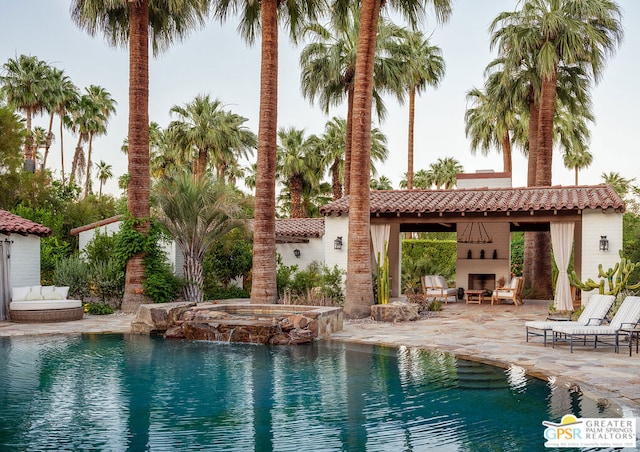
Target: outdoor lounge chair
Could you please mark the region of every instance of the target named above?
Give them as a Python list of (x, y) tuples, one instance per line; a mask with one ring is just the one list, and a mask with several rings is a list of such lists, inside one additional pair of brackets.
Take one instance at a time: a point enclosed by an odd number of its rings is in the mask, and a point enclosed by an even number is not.
[[(611, 295), (606, 295), (596, 294), (589, 299), (578, 319), (575, 321), (562, 323), (565, 325), (601, 325), (605, 317), (615, 300), (615, 296)], [(558, 326), (559, 322), (547, 320), (548, 321), (529, 321), (525, 323), (526, 331), (526, 341), (529, 342), (529, 336), (543, 336), (543, 342), (546, 347), (547, 333), (552, 331), (553, 327)]]
[(434, 299), (444, 301), (446, 305), (450, 299), (455, 302), (457, 299), (457, 288), (449, 288), (444, 277), (440, 275), (427, 275), (422, 277), (422, 283), (425, 300)]
[[(552, 328), (552, 343), (553, 347), (559, 340), (568, 338), (571, 352), (573, 351), (574, 337), (582, 338), (583, 345), (586, 345), (587, 336), (594, 336), (594, 348), (597, 348), (598, 343), (605, 345), (613, 345), (616, 353), (618, 352), (619, 340), (619, 334), (625, 330), (633, 329), (637, 326), (640, 320), (640, 297), (636, 296), (628, 296), (623, 301), (609, 325), (599, 325), (595, 326), (585, 325), (567, 325), (562, 322)], [(603, 337), (609, 337), (614, 339), (613, 343), (602, 340)]]
[(508, 286), (504, 287), (499, 287), (494, 290), (491, 297), (491, 304), (498, 303), (502, 300), (511, 300), (516, 306), (519, 304), (523, 304), (522, 295), (523, 290), (524, 286), (524, 277), (516, 277), (514, 276), (511, 280)]

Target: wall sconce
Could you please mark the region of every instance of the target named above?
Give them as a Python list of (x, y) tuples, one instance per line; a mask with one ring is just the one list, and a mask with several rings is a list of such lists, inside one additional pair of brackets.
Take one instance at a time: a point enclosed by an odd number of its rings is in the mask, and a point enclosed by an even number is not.
[(337, 236), (337, 237), (334, 241), (334, 249), (337, 250), (341, 250), (343, 245), (342, 236)]
[(606, 235), (604, 235), (600, 237), (599, 246), (599, 250), (602, 251), (608, 251), (609, 247), (609, 242)]
[(300, 250), (296, 248), (293, 252), (295, 257), (298, 258), (300, 258), (301, 252)]

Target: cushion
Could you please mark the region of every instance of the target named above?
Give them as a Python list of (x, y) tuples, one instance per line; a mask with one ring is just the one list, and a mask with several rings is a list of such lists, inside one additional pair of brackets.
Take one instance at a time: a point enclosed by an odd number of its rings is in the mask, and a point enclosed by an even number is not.
[(26, 295), (25, 300), (26, 301), (42, 300), (43, 298), (42, 294), (39, 292), (35, 292), (31, 291)]
[(432, 279), (431, 275), (427, 275), (423, 276), (423, 283), (425, 287), (426, 288), (433, 287)]
[(444, 289), (448, 288), (448, 285), (444, 277), (440, 275), (433, 277), (433, 282), (435, 287), (446, 288)]
[(511, 279), (510, 283), (509, 288), (515, 288), (517, 287), (518, 279), (519, 278), (515, 277)]
[(47, 292), (43, 292), (42, 295), (42, 299), (45, 300), (62, 300), (66, 298), (59, 292), (49, 291)]
[(30, 291), (34, 293), (41, 293), (41, 287), (40, 285), (30, 286)]
[(53, 292), (55, 287), (56, 286), (41, 286), (41, 288), (40, 292), (42, 293), (49, 292)]
[(49, 300), (51, 301), (43, 300), (35, 301), (23, 301), (10, 303), (9, 309), (15, 311), (44, 310), (77, 308), (82, 306), (82, 300)]
[(68, 296), (69, 288), (68, 286), (64, 286), (58, 287), (57, 286), (53, 289), (55, 293), (58, 293), (62, 295), (62, 299), (66, 299)]
[(31, 288), (28, 286), (24, 287), (16, 287), (12, 288), (12, 300), (14, 301), (18, 301), (25, 300), (27, 295), (30, 291)]

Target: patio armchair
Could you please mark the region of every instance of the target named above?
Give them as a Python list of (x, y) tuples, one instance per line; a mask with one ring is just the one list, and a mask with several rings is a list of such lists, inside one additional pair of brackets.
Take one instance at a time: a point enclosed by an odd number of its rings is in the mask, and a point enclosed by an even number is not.
[(422, 284), (425, 300), (432, 299), (443, 301), (447, 304), (450, 299), (455, 302), (457, 299), (457, 288), (449, 288), (444, 277), (440, 275), (427, 275), (422, 277)]
[[(615, 300), (615, 296), (609, 295), (596, 294), (590, 297), (578, 319), (574, 321), (563, 322), (562, 325), (580, 325), (589, 326), (602, 324), (607, 314)], [(546, 346), (547, 334), (551, 332), (554, 327), (560, 324), (556, 321), (546, 320), (548, 321), (529, 321), (525, 323), (526, 331), (526, 342), (529, 342), (529, 336), (543, 336), (543, 340), (544, 346)]]
[[(619, 336), (629, 330), (636, 328), (640, 321), (640, 297), (636, 296), (627, 296), (623, 301), (609, 325), (563, 325), (564, 322), (559, 322), (558, 326), (552, 327), (552, 347), (555, 343), (568, 338), (570, 345), (570, 351), (573, 352), (574, 337), (581, 338), (583, 345), (586, 345), (587, 337), (592, 336), (594, 339), (594, 349), (600, 344), (613, 346), (617, 354), (619, 347)], [(603, 339), (603, 338), (613, 339), (613, 343)]]
[(497, 303), (498, 304), (503, 300), (508, 300), (513, 301), (514, 305), (523, 304), (522, 294), (524, 286), (524, 277), (516, 277), (514, 276), (506, 287), (497, 287), (493, 292), (491, 298), (491, 304)]

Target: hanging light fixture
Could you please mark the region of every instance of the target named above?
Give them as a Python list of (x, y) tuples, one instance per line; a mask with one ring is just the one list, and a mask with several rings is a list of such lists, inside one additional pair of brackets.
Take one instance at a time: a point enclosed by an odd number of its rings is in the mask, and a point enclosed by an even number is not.
[(458, 243), (481, 244), (492, 243), (493, 241), (491, 236), (487, 232), (485, 227), (483, 223), (479, 222), (472, 222), (466, 224), (465, 228), (462, 233), (458, 237)]
[(343, 245), (342, 236), (337, 236), (337, 237), (334, 241), (334, 249), (337, 250), (341, 250)]
[(300, 258), (301, 252), (300, 250), (296, 248), (293, 252), (295, 257), (298, 258)]

